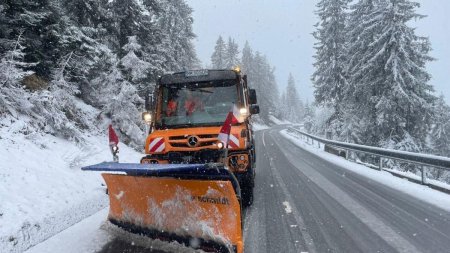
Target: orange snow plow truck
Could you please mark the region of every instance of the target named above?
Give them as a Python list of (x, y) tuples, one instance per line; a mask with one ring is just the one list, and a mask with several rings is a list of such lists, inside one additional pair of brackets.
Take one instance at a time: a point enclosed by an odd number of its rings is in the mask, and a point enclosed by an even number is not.
[[(146, 111), (142, 117), (149, 126), (149, 133), (145, 145), (145, 154), (140, 164), (104, 163), (82, 168), (91, 171), (101, 171), (108, 188), (110, 203), (110, 210), (108, 218), (110, 222), (131, 232), (144, 234), (152, 238), (168, 241), (175, 241), (183, 245), (208, 252), (229, 252), (242, 253), (244, 248), (242, 231), (243, 225), (242, 208), (252, 203), (255, 172), (255, 150), (252, 127), (250, 121), (251, 115), (259, 113), (255, 91), (247, 87), (247, 76), (241, 74), (239, 70), (196, 70), (164, 75), (158, 81), (154, 91), (146, 100)], [(227, 145), (220, 141), (218, 137), (222, 126), (231, 108), (240, 119), (232, 123)]]

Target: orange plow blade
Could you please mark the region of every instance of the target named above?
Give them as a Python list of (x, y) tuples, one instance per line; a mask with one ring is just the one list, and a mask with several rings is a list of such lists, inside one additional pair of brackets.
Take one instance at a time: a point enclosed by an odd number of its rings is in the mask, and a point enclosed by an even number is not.
[(118, 174), (106, 173), (102, 174), (108, 188), (110, 203), (109, 221), (131, 232), (144, 234), (152, 238), (168, 241), (176, 241), (190, 247), (203, 250), (207, 252), (243, 252), (242, 224), (239, 186), (233, 175), (220, 164), (192, 165), (170, 165), (136, 164), (105, 163), (83, 168), (85, 170), (91, 170), (117, 172), (122, 172), (127, 174)]

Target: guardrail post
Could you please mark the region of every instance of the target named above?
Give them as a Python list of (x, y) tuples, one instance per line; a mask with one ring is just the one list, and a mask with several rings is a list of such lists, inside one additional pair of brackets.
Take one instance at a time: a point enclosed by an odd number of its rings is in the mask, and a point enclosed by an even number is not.
[(383, 157), (380, 156), (379, 159), (379, 171), (382, 171), (383, 169)]
[(421, 174), (421, 181), (422, 185), (426, 185), (427, 184), (426, 179), (426, 168), (424, 166), (420, 166)]
[(319, 150), (320, 148), (320, 143), (321, 142), (317, 141), (318, 145)]

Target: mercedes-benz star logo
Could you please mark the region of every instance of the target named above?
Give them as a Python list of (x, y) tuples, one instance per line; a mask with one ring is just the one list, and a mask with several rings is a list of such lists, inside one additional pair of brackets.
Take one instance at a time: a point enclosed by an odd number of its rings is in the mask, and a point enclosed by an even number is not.
[(197, 146), (198, 142), (198, 138), (195, 136), (191, 136), (189, 137), (188, 138), (188, 144), (190, 147), (194, 147)]

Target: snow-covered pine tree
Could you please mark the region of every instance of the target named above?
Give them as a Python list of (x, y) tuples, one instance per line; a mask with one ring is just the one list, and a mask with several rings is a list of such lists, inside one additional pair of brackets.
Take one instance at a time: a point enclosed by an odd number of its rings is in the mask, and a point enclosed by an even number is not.
[(347, 84), (347, 80), (345, 74), (346, 52), (345, 47), (345, 37), (346, 11), (348, 7), (349, 0), (322, 0), (316, 5), (318, 9), (316, 13), (320, 20), (316, 25), (316, 30), (313, 35), (317, 41), (315, 44), (316, 53), (314, 57), (315, 61), (314, 65), (315, 69), (312, 79), (315, 89), (315, 96), (316, 102), (320, 105), (324, 105), (333, 107), (335, 112), (329, 122), (329, 127), (339, 138), (342, 122), (341, 111), (341, 107), (344, 97), (344, 91)]
[(193, 26), (192, 9), (186, 3), (184, 0), (163, 0), (161, 4), (163, 11), (158, 23), (164, 37), (163, 41), (166, 49), (171, 56), (172, 61), (171, 61), (169, 66), (167, 66), (167, 70), (174, 71), (180, 71), (199, 67), (199, 63), (192, 40), (196, 37), (193, 31), (192, 24)]
[(369, 17), (374, 11), (379, 0), (360, 0), (351, 6), (350, 7), (350, 12), (348, 16), (348, 21), (346, 29), (346, 33), (347, 41), (346, 45), (348, 48), (348, 54), (347, 58), (348, 62), (346, 65), (349, 76), (349, 80), (353, 83), (357, 83), (360, 77), (351, 75), (364, 66), (364, 64), (361, 60), (368, 50), (369, 45), (373, 42), (374, 38), (378, 33), (374, 34), (368, 32), (373, 30), (367, 28), (371, 25)]
[(108, 68), (108, 71), (102, 72), (96, 78), (92, 80), (92, 84), (98, 88), (95, 90), (99, 106), (104, 114), (111, 119), (114, 125), (118, 127), (125, 143), (130, 144), (137, 148), (142, 144), (142, 139), (143, 133), (141, 128), (142, 124), (140, 117), (139, 107), (143, 102), (141, 98), (138, 95), (137, 89), (129, 82), (123, 76), (119, 66), (120, 62), (112, 52), (108, 54), (104, 55), (102, 68)]
[[(368, 138), (374, 134), (368, 131), (374, 129), (374, 126), (371, 125), (370, 114), (366, 115), (361, 115), (362, 112), (366, 111), (366, 108), (362, 108), (365, 106), (365, 103), (357, 105), (351, 102), (351, 100), (345, 100), (345, 103), (341, 107), (342, 111), (340, 117), (341, 115), (340, 134), (340, 139), (346, 142), (362, 144), (369, 145), (373, 145)], [(369, 136), (366, 140), (365, 136)]]
[(249, 82), (250, 87), (256, 90), (258, 95), (258, 98), (259, 102), (262, 98), (264, 100), (260, 94), (262, 91), (263, 84), (265, 80), (266, 63), (266, 58), (258, 51), (256, 51), (254, 55), (253, 60), (252, 66), (253, 66), (252, 72), (251, 79)]
[(276, 108), (279, 104), (279, 93), (277, 85), (275, 81), (274, 73), (274, 69), (270, 65), (266, 57), (257, 51), (253, 59), (254, 60), (252, 64), (253, 68), (253, 73), (249, 73), (249, 86), (256, 90), (258, 98), (258, 103), (261, 109), (260, 117), (265, 121), (269, 121), (269, 115), (278, 113)]
[[(107, 103), (103, 109), (103, 112), (111, 118), (113, 124), (119, 128), (123, 142), (137, 148), (143, 147), (143, 137), (144, 133), (142, 129), (141, 130), (142, 124), (140, 117), (140, 112), (137, 105), (143, 103), (142, 99), (138, 95), (137, 91), (134, 86), (124, 79), (116, 79), (116, 86), (115, 84), (116, 92), (109, 97), (109, 103)], [(118, 74), (117, 70), (112, 69), (110, 74), (114, 76)]]
[(76, 22), (81, 29), (86, 33), (94, 37), (96, 34), (91, 34), (90, 29), (93, 33), (97, 29), (101, 29), (102, 24), (106, 23), (106, 10), (102, 8), (105, 7), (102, 5), (104, 1), (92, 0), (62, 0), (66, 15), (70, 16), (71, 19)]
[(252, 68), (253, 68), (252, 64), (254, 60), (253, 52), (247, 40), (242, 51), (241, 66), (241, 70), (244, 74), (251, 75), (252, 71), (253, 72)]
[[(430, 152), (437, 155), (443, 156), (450, 157), (450, 106), (447, 105), (444, 99), (443, 95), (441, 95), (436, 102), (433, 109), (434, 113), (432, 129), (430, 136)], [(450, 171), (446, 171), (438, 169), (434, 170), (430, 170), (430, 173), (434, 179), (450, 183)]]
[(120, 64), (122, 71), (123, 76), (127, 81), (135, 86), (137, 90), (145, 90), (151, 81), (148, 78), (154, 68), (151, 63), (147, 62), (143, 60), (143, 55), (142, 46), (138, 42), (136, 36), (129, 36), (128, 39), (128, 43), (123, 47), (123, 51), (126, 55), (120, 60)]
[(62, 36), (61, 43), (63, 50), (66, 54), (72, 53), (70, 65), (66, 70), (66, 79), (71, 82), (77, 83), (81, 92), (81, 97), (88, 100), (92, 91), (90, 86), (90, 80), (97, 76), (99, 71), (105, 71), (102, 69), (98, 69), (99, 62), (103, 53), (107, 50), (107, 33), (105, 24), (109, 23), (107, 19), (106, 10), (101, 1), (89, 0), (65, 0), (61, 2), (63, 12), (62, 23)]
[[(90, 0), (46, 0), (38, 1), (24, 0), (18, 1), (6, 0), (0, 2), (0, 53), (2, 69), (0, 74), (5, 81), (5, 76), (18, 76), (3, 84), (16, 85), (13, 90), (2, 86), (2, 98), (12, 98), (5, 92), (20, 91), (22, 95), (13, 96), (23, 101), (28, 102), (28, 106), (15, 104), (9, 100), (2, 99), (2, 103), (9, 105), (15, 112), (29, 116), (31, 122), (47, 132), (66, 137), (74, 137), (68, 130), (72, 121), (78, 128), (84, 126), (82, 113), (76, 105), (82, 103), (77, 97), (94, 106), (102, 109), (117, 122), (122, 122), (121, 132), (128, 136), (127, 140), (137, 143), (141, 141), (139, 126), (140, 122), (137, 107), (142, 101), (135, 96), (136, 90), (133, 84), (142, 77), (137, 68), (141, 64), (133, 65), (131, 50), (139, 60), (151, 64), (147, 82), (140, 79), (139, 83), (151, 84), (159, 74), (179, 68), (184, 68), (196, 61), (195, 52), (192, 42), (192, 11), (183, 0), (172, 1), (164, 0), (133, 0), (129, 1), (107, 0), (96, 1)], [(31, 92), (22, 88), (23, 76), (34, 73), (33, 77), (41, 83), (40, 89), (35, 89)], [(22, 34), (22, 46), (19, 51), (13, 50), (18, 34)], [(129, 45), (129, 36), (134, 36), (140, 48)], [(9, 54), (21, 56), (14, 58), (15, 64), (10, 59)], [(129, 119), (130, 129), (125, 125)], [(123, 109), (123, 116), (118, 110)], [(21, 73), (12, 75), (7, 73)]]
[(71, 53), (61, 58), (57, 65), (52, 71), (51, 81), (48, 90), (37, 91), (30, 100), (34, 105), (34, 111), (36, 115), (39, 115), (37, 122), (41, 129), (48, 133), (67, 139), (78, 141), (82, 141), (82, 137), (78, 127), (86, 129), (92, 124), (89, 122), (85, 121), (75, 100), (75, 95), (77, 95), (79, 91), (77, 85), (66, 80), (65, 74), (71, 60), (73, 53)]
[(242, 72), (248, 76), (249, 86), (257, 91), (258, 98), (258, 102), (261, 108), (261, 117), (264, 121), (268, 119), (269, 114), (280, 117), (283, 111), (279, 108), (282, 104), (278, 88), (275, 77), (275, 69), (269, 63), (266, 57), (257, 52), (254, 54), (248, 42), (246, 42), (242, 52), (242, 58), (240, 59)]
[(386, 0), (378, 4), (375, 9), (368, 17), (367, 23), (371, 25), (366, 28), (366, 34), (374, 34), (374, 40), (367, 47), (367, 51), (359, 60), (364, 64), (351, 75), (363, 77), (357, 80), (371, 93), (370, 102), (374, 107), (369, 108), (375, 112), (376, 122), (376, 128), (373, 133), (376, 137), (377, 144), (383, 147), (412, 151), (422, 151), (425, 146), (425, 139), (430, 128), (432, 114), (432, 104), (435, 99), (432, 86), (428, 84), (430, 77), (425, 68), (426, 63), (433, 59), (429, 56), (430, 44), (427, 38), (417, 36), (414, 28), (407, 23), (413, 19), (419, 19), (423, 17), (415, 12), (420, 5), (415, 2), (407, 0)]
[[(60, 30), (59, 23), (61, 14), (55, 6), (54, 0), (39, 0), (41, 1), (27, 0), (18, 1), (12, 0), (5, 0), (3, 14), (7, 22), (2, 24), (2, 31), (0, 41), (5, 42), (11, 42), (20, 35), (23, 39), (21, 44), (24, 46), (25, 62), (30, 63), (36, 63), (29, 67), (29, 70), (33, 71), (39, 76), (49, 79), (51, 75), (51, 70), (58, 61), (61, 56), (59, 45), (59, 40)], [(8, 48), (8, 44), (6, 47), (2, 46), (2, 48)]]
[(96, 76), (91, 79), (89, 89), (90, 93), (86, 93), (88, 103), (92, 105), (97, 108), (103, 108), (106, 104), (110, 103), (109, 97), (113, 95), (115, 91), (116, 87), (115, 81), (123, 79), (122, 72), (118, 73), (116, 72), (121, 70), (116, 66), (120, 64), (118, 61), (117, 56), (112, 50), (108, 49), (101, 57), (95, 67), (98, 71)]
[(230, 69), (231, 69), (239, 65), (239, 47), (237, 43), (230, 37), (229, 36), (228, 42), (226, 45), (225, 55), (224, 58), (224, 62), (225, 68)]
[(314, 105), (311, 104), (307, 101), (305, 104), (304, 114), (304, 118), (303, 121), (305, 130), (309, 133), (311, 133), (313, 129), (314, 125), (315, 113), (314, 109)]
[(152, 42), (154, 42), (154, 38), (152, 39), (153, 32), (155, 31), (156, 27), (154, 20), (154, 13), (150, 12), (142, 0), (130, 0), (128, 1), (112, 0), (105, 3), (105, 8), (109, 10), (107, 13), (107, 17), (110, 24), (104, 24), (111, 36), (108, 40), (109, 47), (118, 53), (118, 57), (122, 58), (126, 53), (123, 48), (128, 42), (128, 36), (137, 36), (139, 42), (146, 41), (147, 38)]
[(25, 90), (22, 84), (24, 77), (29, 76), (34, 73), (30, 71), (24, 71), (23, 68), (32, 66), (32, 64), (24, 62), (23, 46), (20, 45), (21, 37), (19, 36), (13, 49), (5, 54), (0, 61), (0, 81), (1, 85), (0, 94), (0, 112), (12, 116), (15, 120), (20, 119), (27, 122), (26, 127), (30, 132), (42, 131), (69, 139), (81, 140), (79, 132), (74, 123), (81, 123), (77, 127), (86, 127), (89, 123), (83, 122), (83, 118), (78, 117), (78, 112), (74, 102), (77, 87), (65, 81), (64, 76), (64, 69), (67, 64), (69, 58), (65, 61), (61, 67), (53, 70), (52, 79), (50, 83), (49, 89), (39, 90), (32, 92)]
[(267, 121), (268, 119), (268, 97), (270, 93), (266, 95), (264, 87), (266, 82), (266, 59), (260, 52), (256, 51), (254, 56), (254, 60), (252, 64), (253, 68), (253, 73), (249, 74), (249, 87), (255, 89), (258, 99), (258, 103), (261, 109), (260, 115), (259, 115), (262, 120)]
[(222, 37), (220, 35), (216, 42), (215, 49), (211, 57), (211, 61), (213, 68), (218, 69), (224, 69), (226, 66), (225, 60), (226, 50), (226, 45)]
[(288, 79), (288, 84), (286, 88), (286, 92), (287, 114), (287, 118), (286, 119), (292, 122), (297, 122), (295, 123), (301, 122), (304, 113), (303, 112), (304, 109), (298, 93), (296, 87), (295, 80), (291, 73), (290, 72)]
[(280, 119), (287, 120), (288, 114), (287, 112), (288, 110), (286, 98), (286, 90), (282, 91), (279, 101), (279, 109), (278, 107), (279, 113), (278, 118)]
[(349, 15), (346, 33), (347, 39), (346, 46), (348, 54), (347, 59), (346, 69), (348, 84), (344, 90), (345, 109), (343, 115), (343, 134), (349, 142), (362, 143), (369, 145), (378, 145), (376, 123), (375, 106), (374, 99), (371, 98), (376, 92), (374, 86), (370, 87), (364, 83), (365, 74), (359, 71), (366, 63), (361, 59), (367, 59), (366, 54), (370, 51), (369, 48), (379, 31), (372, 30), (367, 28), (373, 25), (369, 16), (372, 15), (379, 1), (377, 0), (360, 0), (350, 7), (351, 11)]
[(10, 115), (17, 119), (17, 113), (29, 114), (32, 107), (32, 104), (28, 101), (29, 95), (22, 86), (21, 82), (24, 76), (32, 74), (32, 72), (23, 70), (30, 65), (24, 62), (24, 58), (25, 54), (23, 52), (24, 48), (21, 44), (21, 36), (19, 35), (13, 47), (0, 56), (0, 115)]
[(139, 52), (134, 51), (141, 61), (149, 63), (151, 65), (145, 81), (146, 84), (154, 83), (158, 75), (168, 71), (171, 65), (176, 61), (169, 46), (171, 42), (167, 42), (169, 35), (162, 32), (159, 21), (163, 18), (167, 9), (167, 3), (162, 1), (139, 0), (123, 1), (114, 0), (110, 1), (103, 1), (100, 10), (107, 10), (105, 14), (105, 22), (102, 23), (102, 27), (105, 27), (108, 35), (102, 39), (102, 44), (104, 44), (118, 56), (114, 59), (121, 59), (129, 53), (128, 47), (124, 47), (129, 43), (129, 36), (135, 36), (137, 42), (140, 46)]
[(275, 67), (270, 66), (270, 65), (271, 64), (267, 63), (269, 68), (267, 88), (266, 91), (267, 93), (272, 95), (269, 98), (269, 110), (268, 110), (270, 114), (275, 116), (279, 115), (280, 111), (279, 109), (280, 101), (280, 95), (277, 82), (276, 83), (275, 72)]
[(432, 122), (433, 122), (431, 134), (431, 150), (434, 154), (444, 156), (450, 157), (450, 107), (445, 102), (443, 95), (441, 95), (435, 104), (433, 109), (434, 113)]
[(4, 1), (0, 2), (0, 53), (3, 54), (10, 50), (13, 46), (15, 41), (10, 39), (8, 35), (10, 31), (8, 30), (10, 29), (9, 24), (9, 20), (6, 14), (6, 8), (7, 8), (6, 4)]

